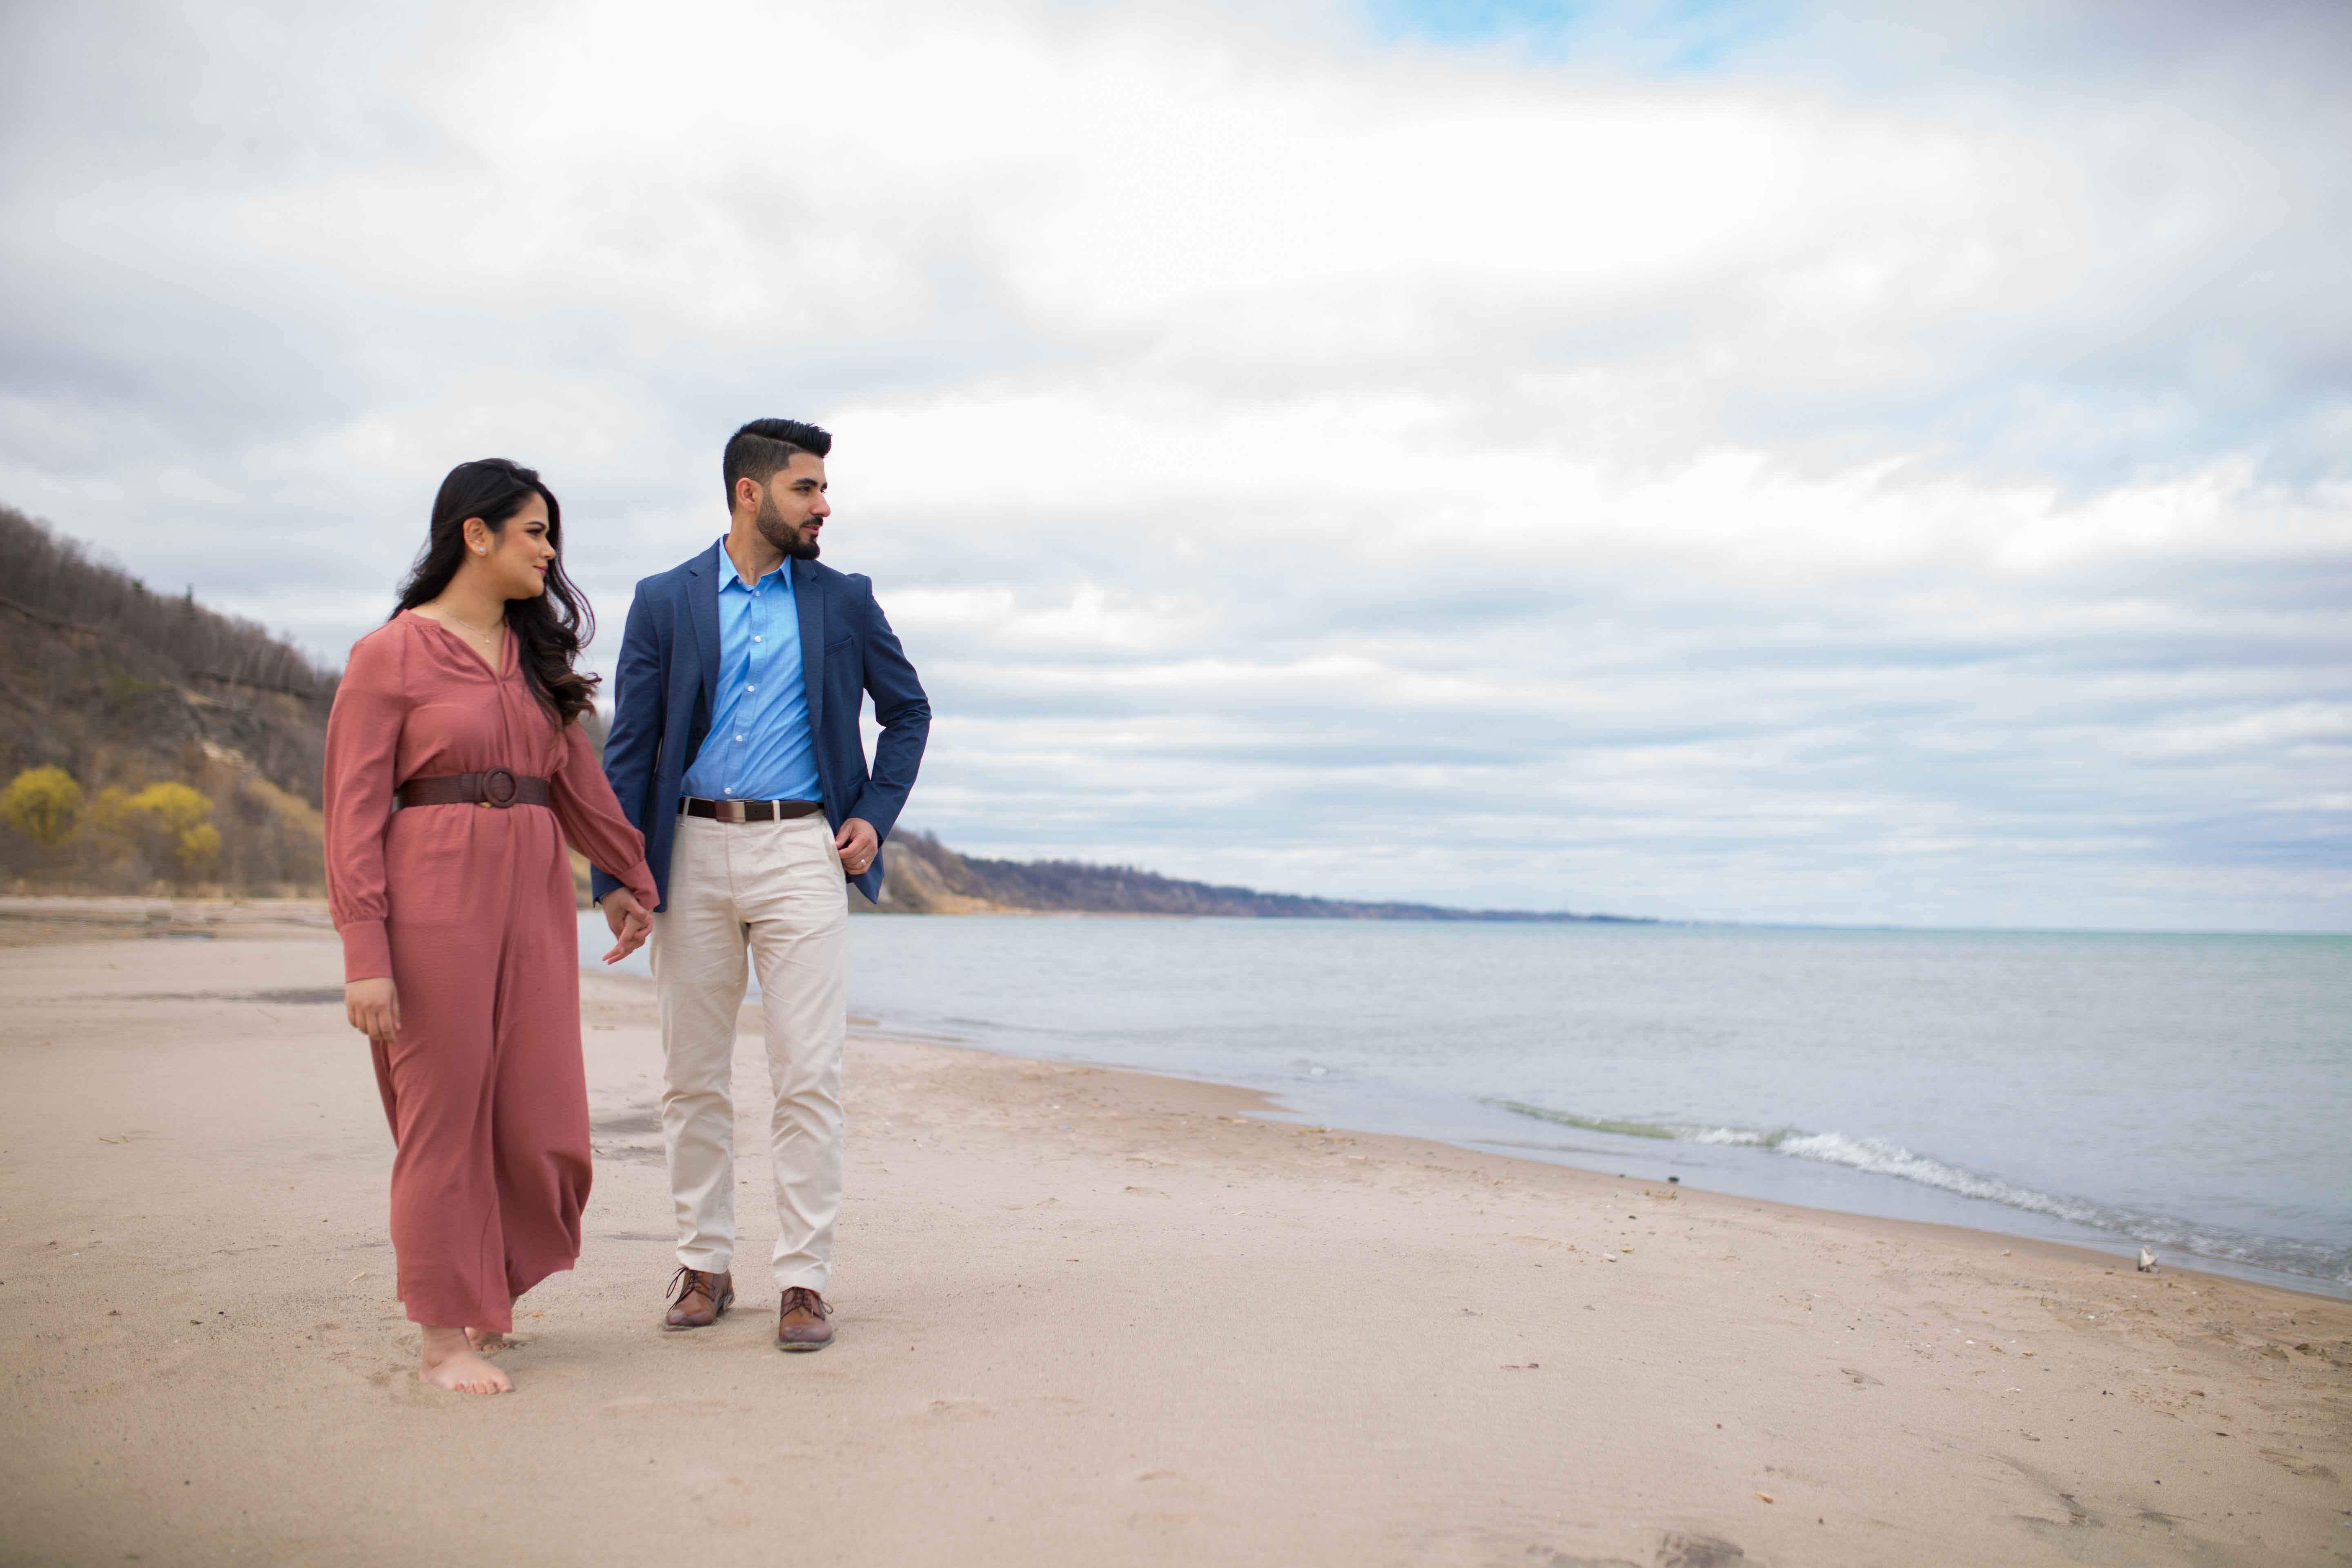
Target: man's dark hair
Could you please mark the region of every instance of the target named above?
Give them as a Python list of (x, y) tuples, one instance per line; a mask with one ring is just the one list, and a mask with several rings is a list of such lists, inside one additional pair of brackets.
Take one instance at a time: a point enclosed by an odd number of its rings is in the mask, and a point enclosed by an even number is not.
[(723, 472), (730, 510), (733, 507), (737, 481), (747, 477), (763, 485), (778, 471), (788, 466), (795, 454), (805, 451), (823, 458), (829, 454), (832, 437), (828, 432), (812, 424), (788, 419), (762, 418), (745, 423), (728, 441), (723, 454)]

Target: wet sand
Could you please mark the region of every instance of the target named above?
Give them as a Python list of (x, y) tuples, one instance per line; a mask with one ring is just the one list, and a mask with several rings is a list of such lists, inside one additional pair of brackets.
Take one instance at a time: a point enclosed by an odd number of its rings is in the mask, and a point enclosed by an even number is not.
[[(2352, 1304), (1973, 1232), (1822, 1213), (1262, 1118), (1259, 1096), (1216, 1086), (859, 1036), (850, 1048), (851, 1160), (835, 1288), (840, 1342), (814, 1357), (773, 1352), (760, 1115), (744, 1117), (742, 1302), (716, 1330), (667, 1336), (656, 1329), (672, 1256), (655, 1111), (659, 1050), (648, 986), (619, 976), (586, 977), (586, 1039), (599, 1161), (584, 1258), (521, 1304), (512, 1396), (464, 1399), (415, 1382), (415, 1333), (392, 1299), (383, 1207), (390, 1146), (362, 1043), (341, 1021), (338, 952), (315, 906), (0, 900), (0, 1563), (604, 1563), (696, 1556), (881, 1564), (2284, 1563), (2352, 1560)], [(757, 1107), (765, 1072), (747, 1036), (738, 1081)]]

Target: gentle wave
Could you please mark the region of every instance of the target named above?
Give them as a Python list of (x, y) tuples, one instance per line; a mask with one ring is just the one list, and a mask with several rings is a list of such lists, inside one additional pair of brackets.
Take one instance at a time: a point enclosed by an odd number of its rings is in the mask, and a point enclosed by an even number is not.
[(1584, 1131), (1664, 1141), (1761, 1149), (1772, 1153), (1881, 1174), (2093, 1227), (2153, 1247), (2343, 1283), (2352, 1283), (2352, 1254), (2323, 1245), (2277, 1237), (2259, 1237), (2147, 1212), (2040, 1192), (1952, 1165), (1878, 1139), (1788, 1128), (1768, 1131), (1698, 1123), (1675, 1123), (1582, 1116), (1512, 1100), (1492, 1099), (1485, 1102), (1521, 1115)]

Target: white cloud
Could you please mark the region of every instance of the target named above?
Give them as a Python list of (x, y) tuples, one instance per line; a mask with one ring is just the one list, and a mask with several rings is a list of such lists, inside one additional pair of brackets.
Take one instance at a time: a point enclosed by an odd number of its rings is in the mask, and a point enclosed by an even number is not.
[[(565, 500), (572, 563), (616, 632), (629, 584), (717, 532), (718, 443), (752, 413), (815, 416), (839, 432), (830, 560), (871, 574), (931, 684), (940, 717), (911, 820), (972, 849), (1082, 855), (1300, 891), (1759, 918), (2304, 927), (2352, 925), (2347, 713), (2352, 304), (2326, 288), (2347, 247), (2343, 32), (2306, 11), (1988, 10), (1964, 40), (1832, 3), (1755, 38), (1671, 28), (1633, 5), (1570, 39), (1426, 41), (1321, 5), (1242, 11), (1007, 4), (861, 10), (803, 6), (75, 8), (8, 14), (1, 223), (0, 499), (48, 515), (151, 576), (293, 629), (328, 658), (380, 616), (447, 464), (494, 450), (541, 465)], [(1712, 64), (1653, 68), (1699, 43)]]

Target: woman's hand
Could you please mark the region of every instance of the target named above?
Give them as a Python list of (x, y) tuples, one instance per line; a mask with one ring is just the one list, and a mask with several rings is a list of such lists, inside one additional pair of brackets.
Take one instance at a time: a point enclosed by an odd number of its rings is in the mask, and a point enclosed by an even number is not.
[(637, 950), (646, 941), (651, 930), (651, 915), (625, 888), (616, 889), (605, 896), (602, 903), (609, 929), (616, 939), (614, 947), (601, 961), (609, 965), (617, 963)]
[(368, 1036), (373, 1043), (390, 1045), (400, 1026), (400, 1012), (394, 982), (387, 976), (348, 982), (345, 988), (347, 1016), (352, 1027)]

